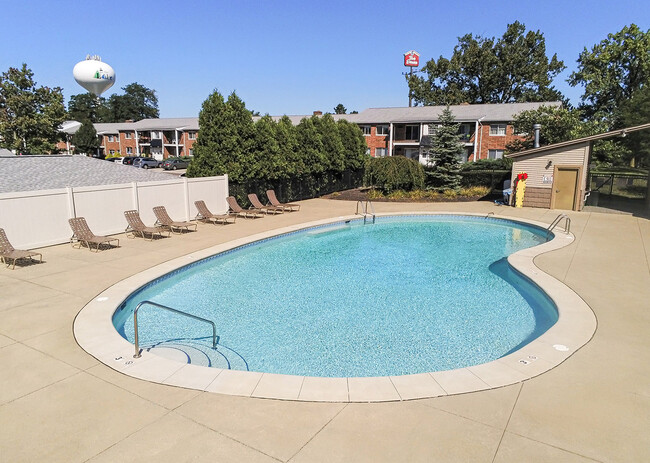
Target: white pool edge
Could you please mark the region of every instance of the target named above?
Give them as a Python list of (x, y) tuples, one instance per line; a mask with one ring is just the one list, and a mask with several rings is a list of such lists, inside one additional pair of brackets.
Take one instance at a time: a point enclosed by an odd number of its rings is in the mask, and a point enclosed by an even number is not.
[[(130, 294), (145, 284), (178, 268), (231, 249), (260, 240), (308, 228), (342, 221), (359, 219), (358, 214), (310, 222), (252, 235), (207, 248), (160, 264), (123, 280), (108, 288), (83, 307), (75, 319), (73, 329), (76, 340), (83, 349), (102, 363), (126, 375), (160, 384), (231, 395), (274, 399), (321, 402), (371, 402), (398, 401), (437, 397), (497, 388), (525, 381), (548, 371), (562, 363), (592, 338), (597, 326), (596, 317), (584, 300), (566, 285), (536, 267), (533, 259), (542, 254), (570, 245), (574, 240), (574, 236), (557, 229), (552, 240), (537, 246), (519, 251), (509, 256), (508, 261), (516, 270), (536, 283), (556, 304), (560, 318), (551, 328), (539, 337), (515, 352), (491, 362), (454, 370), (399, 376), (359, 378), (331, 378), (309, 377), (219, 369), (181, 363), (144, 351), (140, 358), (134, 358), (134, 345), (120, 336), (112, 324), (113, 313)], [(486, 217), (486, 214), (430, 212), (376, 214), (380, 216), (448, 215)], [(489, 217), (547, 228), (547, 223), (504, 216)]]

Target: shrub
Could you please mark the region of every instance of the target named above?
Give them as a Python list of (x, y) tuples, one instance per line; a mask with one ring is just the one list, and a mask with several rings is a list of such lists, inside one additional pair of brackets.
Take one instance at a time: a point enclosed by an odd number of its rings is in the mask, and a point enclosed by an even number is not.
[(402, 156), (390, 156), (392, 157), (378, 158), (371, 159), (366, 170), (366, 183), (382, 190), (387, 193), (397, 190), (402, 190), (409, 191), (423, 187), (425, 174), (422, 165), (418, 162)]

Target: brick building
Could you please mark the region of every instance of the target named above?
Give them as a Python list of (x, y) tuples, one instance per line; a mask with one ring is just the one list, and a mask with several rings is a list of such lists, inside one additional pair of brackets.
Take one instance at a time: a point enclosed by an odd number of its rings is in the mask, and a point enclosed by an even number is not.
[[(419, 161), (425, 165), (428, 161), (427, 153), (431, 143), (431, 136), (439, 124), (439, 117), (446, 106), (422, 106), (418, 107), (386, 108), (370, 108), (358, 114), (343, 116), (349, 121), (358, 124), (364, 133), (370, 156), (374, 157), (402, 155)], [(561, 102), (545, 102), (540, 103), (485, 104), (475, 105), (468, 104), (449, 106), (460, 126), (461, 139), (465, 146), (463, 161), (474, 161), (480, 159), (501, 159), (509, 142), (524, 137), (515, 133), (511, 122), (517, 114), (523, 111), (537, 109), (541, 106), (559, 106)]]
[[(369, 155), (376, 157), (403, 155), (427, 165), (429, 159), (428, 154), (431, 144), (431, 136), (439, 124), (439, 117), (446, 106), (418, 106), (420, 107), (370, 108), (358, 114), (332, 115), (336, 119), (345, 119), (358, 125), (364, 133)], [(127, 156), (148, 155), (160, 160), (175, 156), (193, 156), (192, 148), (199, 130), (198, 118), (162, 118), (120, 123), (99, 123), (94, 125), (101, 140), (101, 149), (104, 154)], [(560, 106), (561, 102), (545, 102), (539, 103), (484, 104), (474, 105), (468, 104), (449, 106), (460, 126), (461, 139), (465, 147), (463, 161), (474, 161), (480, 159), (501, 159), (508, 143), (523, 136), (514, 133), (512, 121), (516, 115), (522, 111), (538, 109), (541, 105)], [(304, 118), (312, 115), (288, 116), (296, 126)], [(63, 141), (59, 149), (69, 152), (70, 145)], [(72, 125), (67, 121), (69, 136)], [(320, 116), (322, 112), (314, 111), (313, 115)], [(277, 121), (281, 116), (273, 116)]]

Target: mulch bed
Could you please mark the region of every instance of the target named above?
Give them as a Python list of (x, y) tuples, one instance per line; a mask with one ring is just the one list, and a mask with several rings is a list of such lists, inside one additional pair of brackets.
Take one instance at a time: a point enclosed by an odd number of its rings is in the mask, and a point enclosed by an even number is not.
[[(370, 201), (377, 202), (401, 202), (418, 203), (441, 202), (466, 202), (482, 200), (491, 200), (487, 197), (478, 195), (476, 196), (464, 196), (431, 198), (410, 199), (408, 198), (397, 199), (383, 198), (374, 198)], [(346, 190), (323, 196), (323, 198), (327, 199), (351, 201), (364, 201), (368, 200), (368, 192), (371, 190), (367, 188), (358, 188), (356, 189)]]

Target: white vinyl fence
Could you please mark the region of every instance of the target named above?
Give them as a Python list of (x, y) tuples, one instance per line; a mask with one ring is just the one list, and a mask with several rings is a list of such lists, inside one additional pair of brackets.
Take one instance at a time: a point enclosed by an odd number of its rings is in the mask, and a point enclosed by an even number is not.
[(170, 216), (177, 221), (193, 220), (198, 214), (193, 202), (202, 199), (213, 213), (225, 213), (228, 209), (226, 198), (228, 194), (228, 176), (200, 178), (180, 178), (170, 180), (84, 187), (69, 187), (62, 189), (9, 193), (0, 193), (0, 228), (4, 228), (9, 240), (16, 249), (29, 249), (69, 242), (72, 233), (68, 223), (69, 218), (84, 217), (92, 231), (100, 236), (124, 232), (127, 226), (123, 211), (137, 209), (144, 223), (150, 227), (156, 220), (152, 209), (156, 206), (165, 206)]

